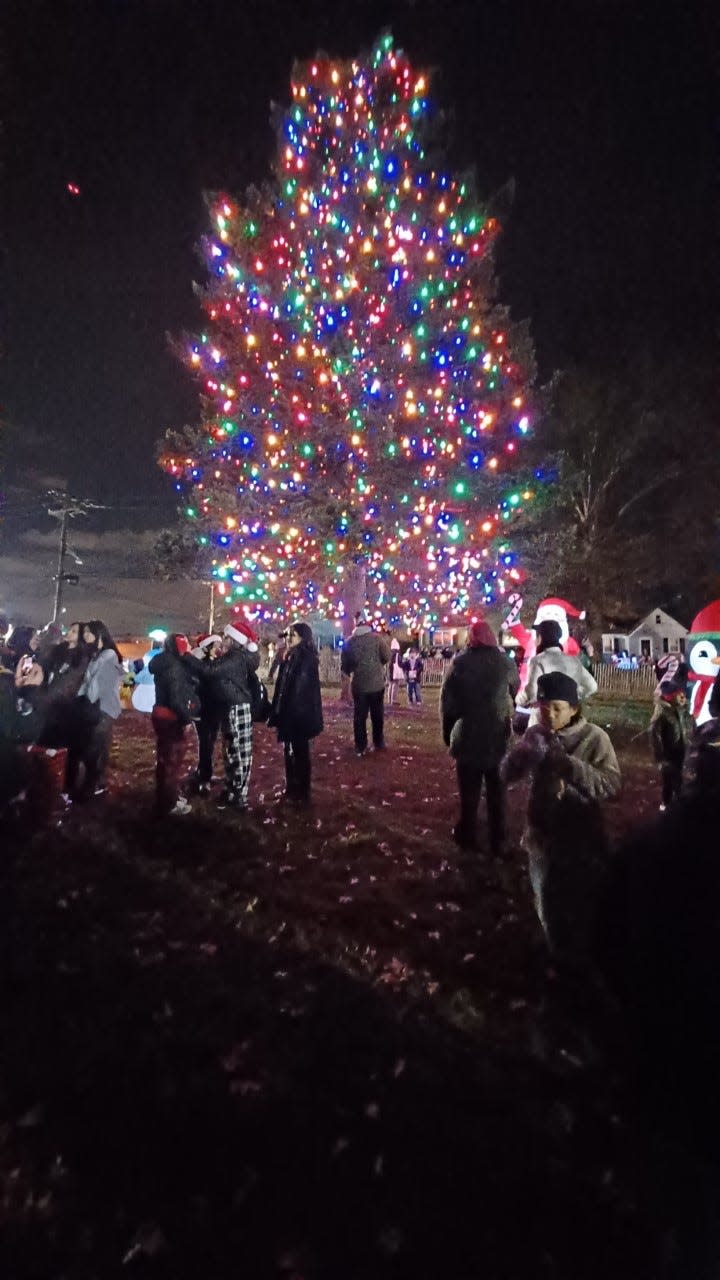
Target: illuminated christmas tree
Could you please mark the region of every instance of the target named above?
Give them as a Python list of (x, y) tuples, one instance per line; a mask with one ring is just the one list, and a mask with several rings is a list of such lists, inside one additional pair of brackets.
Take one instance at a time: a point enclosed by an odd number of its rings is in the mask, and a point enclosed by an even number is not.
[(210, 200), (212, 231), (204, 244), (210, 279), (202, 295), (207, 328), (181, 352), (200, 381), (203, 410), (201, 427), (169, 435), (160, 463), (171, 473), (228, 602), (260, 620), (315, 610), (346, 619), (368, 599), (392, 622), (425, 625), (461, 618), (515, 590), (522, 574), (508, 541), (513, 515), (532, 494), (518, 486), (518, 447), (530, 426), (534, 354), (524, 326), (513, 326), (494, 300), (492, 251), (499, 224), (479, 204), (471, 178), (453, 178), (427, 155), (433, 120), (428, 81), (384, 35), (369, 57), (347, 63), (322, 57), (293, 71), (292, 106), (279, 124), (279, 147), (272, 186), (247, 192), (243, 206), (224, 194)]

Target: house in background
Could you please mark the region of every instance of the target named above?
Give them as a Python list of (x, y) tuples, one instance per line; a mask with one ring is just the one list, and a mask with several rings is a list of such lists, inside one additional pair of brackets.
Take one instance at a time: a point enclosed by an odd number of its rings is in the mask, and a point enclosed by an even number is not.
[(625, 651), (638, 658), (644, 657), (654, 661), (665, 653), (685, 653), (685, 640), (689, 630), (662, 609), (656, 608), (649, 613), (639, 623), (625, 633), (613, 630), (602, 635), (602, 649), (603, 655), (619, 654)]

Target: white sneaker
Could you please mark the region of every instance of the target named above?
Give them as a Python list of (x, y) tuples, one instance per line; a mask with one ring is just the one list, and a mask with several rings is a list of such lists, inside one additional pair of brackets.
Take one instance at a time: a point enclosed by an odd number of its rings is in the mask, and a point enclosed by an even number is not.
[(663, 802), (658, 807), (658, 811), (662, 813), (666, 812), (666, 806)]
[(185, 798), (180, 797), (171, 811), (170, 809), (170, 816), (175, 816), (186, 815), (192, 812), (192, 807)]

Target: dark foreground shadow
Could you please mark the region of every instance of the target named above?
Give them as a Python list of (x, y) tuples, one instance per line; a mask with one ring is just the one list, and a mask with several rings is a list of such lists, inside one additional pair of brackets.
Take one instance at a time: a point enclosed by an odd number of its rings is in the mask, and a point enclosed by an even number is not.
[(1, 1049), (3, 1171), (8, 1174), (2, 1274), (15, 1280), (149, 1275), (164, 1280), (262, 1280), (282, 1276), (299, 1280), (413, 1280), (649, 1280), (657, 1275), (641, 1231), (613, 1185), (611, 1150), (603, 1151), (591, 1077), (559, 1082), (525, 1047), (493, 1047), (440, 1021), (427, 1005), (407, 1003), (349, 976), (326, 959), (284, 947), (281, 936), (248, 937), (210, 900), (200, 902), (177, 877), (134, 856), (144, 839), (142, 822), (99, 840), (50, 836), (3, 863)]

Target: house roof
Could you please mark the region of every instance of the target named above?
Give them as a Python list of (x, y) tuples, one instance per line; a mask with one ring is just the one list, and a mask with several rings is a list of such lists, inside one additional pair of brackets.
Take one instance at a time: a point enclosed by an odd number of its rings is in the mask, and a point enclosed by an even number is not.
[[(684, 625), (661, 608), (657, 607), (646, 614), (632, 629), (628, 634), (633, 635), (642, 630), (660, 625), (665, 627), (670, 626), (686, 635), (688, 629)], [(659, 613), (661, 619), (660, 623), (656, 623), (656, 617)]]

